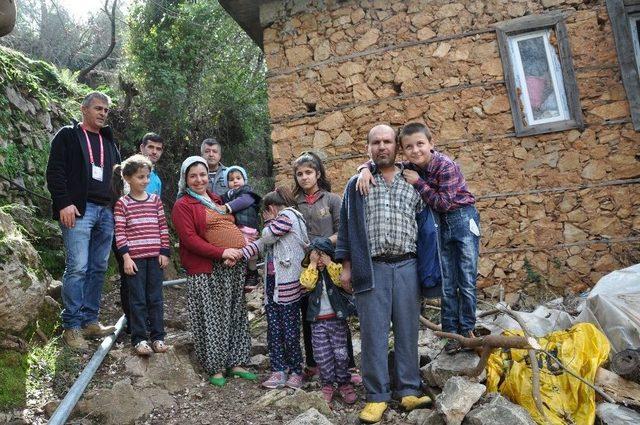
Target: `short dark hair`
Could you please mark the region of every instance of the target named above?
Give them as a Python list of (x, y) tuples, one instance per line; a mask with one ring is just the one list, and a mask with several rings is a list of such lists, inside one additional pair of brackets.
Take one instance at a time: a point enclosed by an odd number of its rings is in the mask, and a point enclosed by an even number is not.
[(220, 147), (220, 152), (222, 152), (222, 148), (221, 144), (216, 138), (212, 137), (210, 138), (204, 139), (201, 145), (201, 153), (203, 153), (205, 148), (205, 146), (214, 146), (216, 145)]
[(418, 122), (412, 122), (414, 123), (409, 123), (402, 126), (398, 134), (397, 141), (400, 143), (403, 137), (413, 135), (411, 134), (420, 133), (424, 134), (427, 138), (430, 143), (432, 139), (432, 134), (429, 128), (425, 124)]
[(141, 140), (141, 144), (142, 146), (146, 146), (147, 142), (152, 141), (157, 143), (164, 144), (164, 141), (162, 137), (156, 133), (150, 132), (148, 132), (143, 136)]

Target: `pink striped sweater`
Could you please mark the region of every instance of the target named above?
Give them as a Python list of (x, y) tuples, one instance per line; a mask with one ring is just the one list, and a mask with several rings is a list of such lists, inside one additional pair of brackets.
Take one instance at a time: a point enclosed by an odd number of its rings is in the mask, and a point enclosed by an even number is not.
[(128, 253), (134, 259), (156, 257), (160, 255), (169, 256), (169, 234), (161, 199), (156, 194), (149, 194), (146, 200), (137, 200), (128, 195), (121, 197), (117, 202), (114, 209), (116, 246), (119, 254)]

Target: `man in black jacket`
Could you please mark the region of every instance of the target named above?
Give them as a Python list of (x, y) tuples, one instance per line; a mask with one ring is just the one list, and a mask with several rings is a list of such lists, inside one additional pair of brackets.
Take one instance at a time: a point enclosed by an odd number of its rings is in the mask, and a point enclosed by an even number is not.
[(66, 256), (62, 293), (64, 310), (61, 315), (64, 329), (63, 339), (68, 346), (75, 349), (86, 350), (88, 346), (84, 337), (99, 337), (113, 333), (116, 327), (99, 324), (98, 317), (101, 295), (114, 229), (114, 221), (111, 206), (112, 197), (111, 180), (113, 166), (120, 162), (120, 155), (109, 127), (105, 126), (110, 100), (105, 94), (93, 92), (86, 96), (81, 105), (82, 122), (63, 127), (53, 138), (46, 173), (47, 185), (52, 198), (53, 218), (60, 221)]

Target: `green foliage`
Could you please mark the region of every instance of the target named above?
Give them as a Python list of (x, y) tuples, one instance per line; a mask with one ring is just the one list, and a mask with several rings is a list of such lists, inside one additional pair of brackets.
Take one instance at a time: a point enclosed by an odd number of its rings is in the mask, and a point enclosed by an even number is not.
[(223, 144), (223, 162), (228, 165), (238, 163), (247, 167), (254, 185), (262, 177), (271, 176), (271, 150), (267, 104), (266, 73), (262, 53), (227, 14), (218, 3), (206, 0), (180, 1), (160, 0), (156, 2), (137, 2), (131, 6), (129, 20), (130, 28), (125, 49), (127, 78), (133, 82), (138, 92), (124, 130), (124, 154), (133, 153), (141, 136), (147, 131), (159, 132), (168, 143), (159, 166), (166, 187), (175, 188), (176, 171), (184, 157), (199, 153), (199, 145), (204, 138), (214, 136)]
[(4, 410), (25, 405), (26, 397), (26, 387), (28, 364), (26, 355), (15, 351), (5, 350), (7, 351), (0, 351), (0, 388), (3, 388), (0, 392), (0, 410)]
[(544, 279), (540, 273), (534, 269), (529, 260), (525, 258), (524, 263), (524, 267), (527, 277), (527, 281), (530, 283), (538, 284), (543, 282)]

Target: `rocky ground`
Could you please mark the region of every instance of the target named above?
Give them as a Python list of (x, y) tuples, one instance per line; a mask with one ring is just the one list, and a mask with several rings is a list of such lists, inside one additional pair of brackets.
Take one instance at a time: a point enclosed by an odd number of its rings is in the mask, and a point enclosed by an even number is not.
[[(191, 354), (192, 343), (187, 328), (185, 286), (176, 286), (165, 289), (165, 323), (168, 334), (167, 341), (172, 347), (167, 354), (157, 354), (146, 360), (135, 356), (126, 337), (121, 335), (94, 377), (77, 406), (69, 423), (74, 424), (127, 424), (262, 424), (285, 423), (324, 423), (342, 424), (357, 423), (357, 415), (364, 402), (363, 387), (356, 388), (361, 400), (354, 406), (347, 406), (338, 398), (329, 406), (322, 399), (318, 380), (306, 383), (303, 391), (262, 389), (259, 384), (233, 378), (222, 390), (211, 386)], [(39, 389), (30, 391), (28, 409), (0, 414), (0, 422), (44, 424), (91, 356), (79, 355), (62, 348), (57, 358), (66, 357), (64, 371), (45, 378)], [(257, 291), (247, 297), (253, 343), (251, 368), (264, 380), (268, 374), (268, 361), (266, 345), (266, 324), (261, 305), (261, 294)], [(106, 285), (101, 316), (104, 323), (114, 323), (121, 314), (117, 286), (113, 281)], [(407, 423), (407, 414), (393, 404), (385, 415), (385, 423), (394, 424)], [(355, 352), (360, 353), (357, 327), (354, 333)], [(295, 419), (302, 413), (316, 419)], [(96, 349), (100, 341), (94, 341), (91, 348)], [(330, 422), (323, 422), (322, 415)]]

